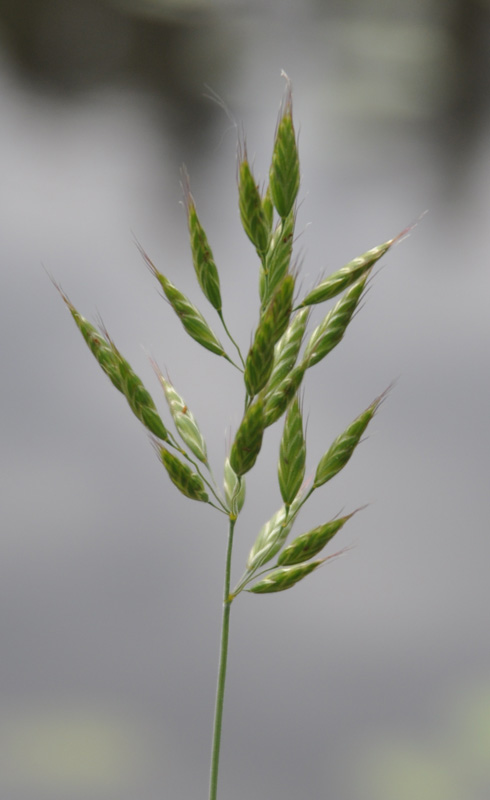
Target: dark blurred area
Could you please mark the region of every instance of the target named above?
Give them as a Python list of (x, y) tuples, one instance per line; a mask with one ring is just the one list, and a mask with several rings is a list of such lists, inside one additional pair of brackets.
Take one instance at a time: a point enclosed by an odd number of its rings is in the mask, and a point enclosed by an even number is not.
[[(160, 110), (170, 135), (187, 146), (203, 141), (219, 109), (204, 97), (204, 83), (230, 84), (240, 65), (240, 49), (249, 46), (229, 23), (274, 13), (274, 3), (269, 4), (155, 0), (0, 0), (0, 33), (11, 64), (23, 81), (40, 92), (53, 93), (68, 101), (100, 87), (121, 85), (154, 95), (156, 116)], [(385, 58), (377, 66), (387, 74), (398, 69), (401, 54), (396, 51), (396, 40), (390, 52), (390, 24), (419, 30), (422, 45), (434, 48), (421, 95), (425, 97), (424, 121), (438, 145), (438, 153), (451, 161), (451, 180), (457, 180), (466, 157), (478, 139), (482, 120), (488, 111), (490, 71), (490, 3), (486, 0), (437, 0), (407, 4), (393, 0), (381, 3), (371, 2), (340, 3), (329, 0), (300, 3), (304, 13), (292, 21), (292, 28), (323, 19), (342, 20), (359, 34), (359, 47), (349, 50), (344, 67), (346, 74), (365, 73), (367, 53), (374, 65), (384, 50)], [(280, 15), (296, 12), (294, 3), (277, 4)], [(411, 90), (409, 73), (404, 79), (409, 96)]]
[(12, 65), (24, 82), (39, 91), (58, 95), (61, 101), (72, 100), (101, 86), (122, 86), (153, 94), (155, 102), (155, 114), (161, 113), (170, 124), (169, 132), (177, 142), (184, 140), (188, 146), (205, 137), (216, 107), (203, 97), (203, 76), (210, 81), (232, 68), (232, 55), (228, 40), (221, 34), (220, 11), (204, 4), (98, 0), (1, 0), (0, 5), (0, 32)]

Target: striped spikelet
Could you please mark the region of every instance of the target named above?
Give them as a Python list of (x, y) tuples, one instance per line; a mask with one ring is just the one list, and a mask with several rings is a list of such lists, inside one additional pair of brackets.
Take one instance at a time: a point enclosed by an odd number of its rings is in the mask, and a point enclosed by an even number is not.
[(397, 239), (392, 239), (387, 242), (368, 251), (359, 257), (355, 258), (339, 270), (335, 272), (325, 279), (306, 296), (301, 303), (302, 307), (320, 303), (329, 300), (339, 294), (357, 281), (368, 275), (377, 261), (386, 253)]
[(158, 270), (145, 253), (141, 251), (150, 270), (159, 282), (167, 299), (180, 320), (184, 328), (189, 335), (203, 347), (220, 356), (227, 357), (224, 348), (202, 315), (194, 305), (190, 302), (186, 296), (182, 293), (161, 273)]
[(307, 369), (320, 361), (339, 344), (342, 339), (363, 294), (367, 280), (367, 276), (355, 282), (313, 332), (307, 344), (303, 358), (303, 363)]
[(279, 215), (283, 219), (287, 218), (293, 208), (299, 189), (300, 179), (299, 160), (292, 114), (292, 99), (291, 86), (288, 82), (280, 118), (277, 127), (269, 176), (271, 195), (274, 205)]
[(371, 421), (387, 393), (385, 392), (377, 398), (354, 420), (350, 424), (343, 433), (338, 436), (318, 464), (313, 485), (316, 488), (327, 482), (341, 471), (351, 458), (363, 435), (368, 425)]
[(267, 251), (272, 221), (272, 216), (269, 212), (268, 204), (270, 200), (263, 200), (250, 168), (245, 147), (244, 152), (240, 155), (239, 172), (239, 204), (240, 216), (244, 230), (254, 245), (259, 256), (263, 257)]
[(210, 245), (206, 234), (197, 214), (194, 199), (190, 191), (190, 184), (187, 172), (184, 168), (182, 172), (183, 180), (184, 198), (187, 216), (193, 264), (198, 282), (206, 298), (217, 311), (221, 313), (222, 305), (219, 276)]
[(270, 239), (270, 243), (263, 263), (259, 272), (259, 290), (262, 308), (266, 307), (278, 285), (284, 278), (290, 269), (292, 256), (295, 222), (295, 213), (293, 209), (286, 219), (280, 221)]
[(182, 462), (179, 458), (164, 447), (160, 447), (159, 452), (160, 458), (172, 482), (179, 490), (182, 494), (191, 499), (203, 502), (208, 502), (208, 496), (202, 478), (189, 467), (186, 463)]
[(252, 593), (261, 594), (275, 593), (289, 589), (324, 563), (325, 559), (315, 561), (288, 567), (281, 567), (273, 570), (265, 577), (258, 582), (246, 590)]
[(230, 465), (237, 476), (241, 477), (246, 473), (254, 466), (262, 445), (263, 434), (265, 426), (264, 413), (264, 400), (259, 396), (254, 401), (248, 408), (237, 431), (231, 450), (229, 458)]
[(260, 319), (246, 362), (244, 377), (248, 394), (251, 398), (260, 391), (266, 384), (274, 364), (274, 351), (275, 345), (284, 333), (288, 325), (292, 307), (292, 301), (294, 289), (294, 278), (288, 274), (277, 288), (265, 312)]
[(193, 414), (188, 407), (173, 385), (167, 378), (166, 380), (154, 363), (154, 368), (165, 394), (166, 399), (175, 425), (183, 441), (192, 452), (202, 463), (207, 464), (207, 450), (206, 443)]
[(306, 451), (306, 445), (304, 437), (302, 414), (297, 394), (290, 404), (286, 417), (280, 446), (278, 470), (278, 477), (281, 495), (287, 509), (294, 500), (300, 489), (305, 475)]
[(121, 355), (108, 335), (107, 331), (101, 332), (80, 314), (60, 288), (56, 286), (62, 297), (83, 337), (100, 366), (116, 388), (125, 396), (134, 414), (153, 435), (165, 442), (168, 438), (168, 431), (159, 416), (153, 399), (141, 380), (134, 372), (129, 364)]
[(288, 566), (300, 564), (312, 558), (324, 549), (324, 548), (336, 534), (356, 512), (352, 512), (351, 514), (329, 521), (298, 537), (291, 542), (280, 554), (277, 561), (278, 565), (283, 566)]

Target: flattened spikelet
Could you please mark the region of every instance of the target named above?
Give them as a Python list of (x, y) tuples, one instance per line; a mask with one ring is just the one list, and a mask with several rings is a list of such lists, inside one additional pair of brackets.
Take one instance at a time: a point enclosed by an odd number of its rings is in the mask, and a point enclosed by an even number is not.
[(295, 202), (299, 189), (300, 178), (299, 165), (299, 159), (292, 116), (292, 101), (291, 86), (288, 82), (280, 119), (277, 127), (269, 176), (271, 194), (274, 205), (280, 217), (284, 220), (291, 211)]
[(207, 447), (194, 416), (184, 401), (170, 381), (164, 378), (157, 366), (153, 364), (155, 371), (164, 391), (174, 423), (182, 439), (187, 446), (202, 463), (207, 464)]
[(229, 459), (226, 457), (224, 469), (224, 492), (227, 505), (233, 517), (237, 517), (242, 508), (245, 500), (246, 487), (245, 489), (245, 480), (243, 477), (239, 478), (231, 467)]
[(302, 415), (297, 394), (290, 404), (285, 420), (283, 434), (280, 445), (280, 451), (278, 469), (278, 477), (281, 494), (286, 507), (290, 506), (300, 489), (304, 479), (306, 456), (306, 445), (304, 437)]
[(342, 339), (363, 294), (367, 279), (367, 276), (358, 280), (341, 298), (334, 307), (325, 317), (318, 327), (314, 330), (306, 347), (303, 357), (303, 363), (307, 369), (320, 361), (339, 344)]
[(274, 352), (274, 361), (272, 371), (268, 383), (267, 390), (269, 394), (278, 387), (289, 374), (295, 365), (303, 339), (309, 315), (309, 309), (303, 309), (296, 313), (282, 337), (276, 344)]
[(316, 287), (305, 297), (300, 305), (302, 307), (319, 303), (331, 299), (346, 289), (359, 279), (368, 275), (374, 265), (388, 250), (397, 239), (392, 239), (387, 242), (368, 251), (359, 257), (354, 259), (339, 270), (330, 275)]
[(295, 566), (277, 568), (271, 572), (257, 583), (250, 587), (247, 591), (260, 594), (269, 593), (273, 593), (286, 590), (292, 587), (322, 564), (324, 563), (325, 559), (315, 561)]
[(386, 395), (386, 391), (373, 401), (370, 406), (361, 413), (347, 428), (343, 433), (336, 438), (329, 449), (321, 459), (317, 467), (313, 486), (317, 488), (338, 474), (349, 461), (361, 439), (366, 429), (376, 412), (380, 404)]
[(183, 494), (191, 499), (203, 502), (208, 502), (208, 495), (206, 491), (204, 483), (199, 475), (191, 470), (189, 466), (181, 461), (178, 457), (163, 447), (158, 448), (161, 461), (166, 469), (171, 480), (174, 484)]
[(259, 277), (259, 288), (262, 307), (266, 307), (278, 285), (287, 274), (291, 264), (295, 223), (295, 213), (293, 209), (286, 219), (280, 221), (271, 237), (265, 260), (265, 264), (261, 267)]
[(144, 258), (152, 273), (157, 279), (162, 287), (166, 297), (172, 307), (179, 318), (184, 328), (189, 335), (205, 348), (218, 355), (226, 357), (224, 348), (202, 315), (194, 305), (161, 273), (157, 269), (145, 253), (141, 250)]
[(251, 348), (247, 357), (244, 376), (245, 382), (249, 396), (254, 396), (265, 386), (273, 367), (275, 345), (287, 328), (292, 307), (292, 300), (294, 289), (294, 278), (289, 274), (277, 288), (265, 312), (260, 319)]
[(194, 199), (190, 191), (189, 177), (185, 169), (182, 169), (184, 194), (193, 263), (197, 279), (205, 297), (217, 311), (221, 312), (222, 304), (218, 271), (214, 259), (206, 234), (197, 214)]
[(272, 220), (264, 206), (259, 190), (251, 171), (247, 157), (245, 148), (240, 160), (239, 169), (239, 202), (240, 216), (245, 232), (254, 245), (259, 255), (263, 256), (267, 250)]
[(257, 458), (261, 448), (264, 429), (264, 404), (263, 399), (259, 396), (247, 409), (235, 437), (231, 450), (229, 460), (232, 468), (238, 477), (242, 476), (253, 467)]
[(102, 369), (110, 379), (114, 386), (121, 392), (123, 392), (121, 377), (119, 371), (118, 361), (109, 342), (96, 327), (80, 314), (53, 279), (53, 283), (69, 310), (86, 343)]
[(288, 516), (286, 507), (282, 506), (262, 527), (251, 549), (247, 562), (247, 569), (248, 573), (253, 573), (261, 566), (270, 561), (283, 546), (291, 529), (294, 520), (294, 516)]
[(121, 380), (122, 390), (127, 400), (130, 407), (135, 415), (152, 434), (164, 441), (168, 440), (168, 431), (159, 416), (153, 399), (141, 380), (132, 369), (130, 365), (122, 356), (117, 349), (112, 341), (108, 337), (113, 351), (117, 359)]
[(168, 437), (168, 431), (159, 416), (155, 405), (149, 393), (144, 386), (141, 380), (134, 372), (126, 360), (121, 355), (105, 330), (103, 334), (82, 316), (64, 294), (59, 287), (55, 284), (91, 351), (104, 371), (118, 390), (124, 394), (133, 412), (148, 430), (161, 440), (166, 441)]
[(279, 383), (274, 385), (269, 393), (267, 385), (264, 390), (265, 395), (265, 426), (268, 427), (277, 421), (286, 410), (290, 402), (298, 390), (303, 379), (306, 368), (303, 363), (293, 368), (288, 375)]
[(282, 566), (289, 566), (302, 563), (317, 555), (344, 525), (356, 512), (350, 514), (330, 521), (311, 530), (295, 539), (280, 553), (277, 563)]

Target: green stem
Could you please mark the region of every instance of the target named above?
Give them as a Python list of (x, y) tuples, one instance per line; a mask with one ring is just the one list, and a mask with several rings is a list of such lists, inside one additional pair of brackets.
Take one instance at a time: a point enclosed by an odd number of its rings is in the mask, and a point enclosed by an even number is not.
[(224, 596), (219, 665), (215, 713), (210, 782), (209, 800), (216, 800), (218, 779), (223, 710), (228, 651), (229, 621), (231, 606), (230, 591), (231, 563), (234, 527), (236, 520), (230, 517), (225, 573)]
[(233, 338), (226, 324), (223, 316), (222, 311), (217, 311), (224, 329), (228, 337), (237, 350), (239, 357), (243, 367), (245, 367), (245, 363), (242, 356), (239, 346)]

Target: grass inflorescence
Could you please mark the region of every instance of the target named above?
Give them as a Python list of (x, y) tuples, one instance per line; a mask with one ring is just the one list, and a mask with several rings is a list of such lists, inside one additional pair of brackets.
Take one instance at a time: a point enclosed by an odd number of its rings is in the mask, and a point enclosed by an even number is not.
[[(244, 375), (244, 410), (223, 465), (223, 489), (217, 485), (210, 466), (205, 438), (185, 399), (152, 360), (174, 431), (163, 422), (153, 398), (116, 346), (103, 326), (97, 327), (84, 318), (58, 286), (61, 295), (85, 341), (104, 373), (127, 401), (135, 416), (151, 435), (152, 444), (168, 477), (184, 497), (207, 504), (228, 516), (228, 529), (222, 626), (209, 799), (216, 800), (231, 603), (244, 591), (254, 594), (272, 594), (292, 588), (338, 554), (318, 557), (356, 512), (324, 521), (288, 542), (292, 530), (311, 495), (343, 470), (353, 455), (386, 393), (373, 400), (326, 449), (307, 482), (307, 440), (303, 416), (303, 385), (309, 369), (320, 362), (341, 343), (364, 295), (376, 264), (403, 234), (365, 252), (322, 280), (301, 298), (295, 297), (299, 269), (293, 258), (300, 176), (298, 145), (294, 123), (291, 86), (288, 79), (274, 139), (267, 185), (261, 188), (252, 172), (244, 140), (238, 147), (238, 216), (258, 258), (258, 319), (246, 357), (225, 322), (219, 272), (207, 235), (197, 211), (187, 172), (183, 170), (184, 201), (194, 273), (204, 298), (216, 312), (226, 337), (226, 348), (199, 309), (154, 264), (141, 247), (143, 258), (185, 331), (199, 346), (224, 359)], [(233, 590), (231, 582), (232, 550), (235, 527), (246, 500), (245, 476), (256, 465), (267, 428), (281, 420), (284, 416), (278, 459), (277, 478), (282, 504), (258, 532), (241, 575)], [(311, 308), (338, 297), (334, 306), (325, 310), (322, 321), (307, 335)], [(227, 349), (231, 343), (239, 356), (232, 358)]]

